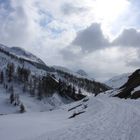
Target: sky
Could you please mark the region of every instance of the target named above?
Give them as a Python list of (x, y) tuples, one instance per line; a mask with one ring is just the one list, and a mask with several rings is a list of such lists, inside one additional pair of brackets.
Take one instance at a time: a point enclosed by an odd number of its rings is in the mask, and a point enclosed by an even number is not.
[(140, 25), (139, 21), (140, 17), (140, 13), (139, 9), (140, 5), (140, 0), (116, 0), (118, 1), (110, 0), (23, 0), (0, 0), (0, 43), (7, 45), (10, 47), (14, 46), (18, 46), (23, 48), (31, 52), (42, 59), (47, 65), (56, 65), (63, 66), (75, 71), (79, 69), (83, 69), (90, 75), (94, 78), (100, 81), (104, 81), (114, 76), (124, 73), (132, 72), (140, 67)]

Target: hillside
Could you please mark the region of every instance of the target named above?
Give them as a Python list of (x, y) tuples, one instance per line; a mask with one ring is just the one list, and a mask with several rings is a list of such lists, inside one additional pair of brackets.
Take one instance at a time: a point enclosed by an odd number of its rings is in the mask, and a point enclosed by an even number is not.
[(10, 94), (8, 95), (13, 94), (17, 96), (22, 96), (21, 94), (31, 95), (29, 96), (36, 98), (36, 100), (42, 100), (46, 99), (46, 100), (51, 97), (53, 98), (54, 94), (56, 94), (61, 100), (62, 104), (63, 104), (79, 100), (85, 97), (82, 92), (85, 91), (89, 92), (92, 94), (97, 94), (110, 88), (101, 83), (87, 79), (83, 77), (80, 77), (71, 73), (67, 73), (48, 66), (41, 60), (32, 54), (28, 52), (23, 49), (16, 47), (14, 47), (10, 48), (4, 45), (0, 45), (0, 85)]
[(94, 80), (95, 82), (94, 78), (91, 78), (85, 71), (81, 69), (76, 71), (76, 72), (65, 67), (61, 66), (53, 66), (51, 67), (57, 71), (60, 71), (71, 74), (72, 75), (78, 78), (85, 78), (91, 81)]
[(120, 92), (115, 96), (122, 98), (129, 98), (136, 99), (140, 97), (140, 71), (139, 69), (137, 70), (129, 76), (128, 80), (124, 85), (120, 87)]
[[(33, 55), (21, 49), (15, 48), (11, 52), (11, 48), (3, 46), (0, 49), (0, 115), (0, 137), (4, 140), (51, 140), (92, 140), (94, 139), (99, 140), (139, 140), (140, 134), (139, 135), (140, 127), (139, 120), (140, 108), (140, 104), (139, 100), (121, 100), (118, 98), (130, 98), (135, 99), (140, 97), (140, 70), (137, 70), (128, 77), (128, 81), (122, 86), (119, 88), (112, 89), (108, 86), (99, 82), (90, 79), (85, 75), (81, 75), (72, 72), (67, 69), (60, 69), (52, 67), (49, 67), (41, 60)], [(121, 80), (124, 78), (118, 78), (119, 82)]]
[(78, 74), (78, 76), (72, 73), (69, 73), (65, 71), (57, 69), (53, 70), (57, 73), (54, 74), (56, 78), (59, 77), (60, 79), (60, 80), (64, 81), (68, 84), (73, 84), (77, 87), (82, 89), (92, 94), (95, 94), (96, 95), (100, 93), (101, 92), (106, 91), (112, 88), (110, 88), (110, 87), (102, 83), (96, 81), (92, 79), (92, 80), (87, 77), (79, 76)]
[(140, 136), (140, 123), (139, 119), (140, 109), (140, 101), (125, 100), (121, 100), (117, 98), (110, 98), (101, 96), (103, 97), (90, 97), (85, 99), (65, 106), (61, 106), (61, 108), (57, 110), (50, 111), (44, 112), (39, 112), (19, 114), (4, 115), (0, 116), (0, 135), (3, 140), (32, 140), (74, 140), (72, 139), (79, 140), (95, 140), (93, 139), (100, 140), (139, 140)]
[(118, 88), (125, 84), (127, 82), (128, 78), (130, 75), (130, 73), (125, 73), (127, 74), (123, 74), (113, 77), (110, 79), (106, 81), (105, 80), (105, 84), (109, 86), (110, 87), (114, 88)]

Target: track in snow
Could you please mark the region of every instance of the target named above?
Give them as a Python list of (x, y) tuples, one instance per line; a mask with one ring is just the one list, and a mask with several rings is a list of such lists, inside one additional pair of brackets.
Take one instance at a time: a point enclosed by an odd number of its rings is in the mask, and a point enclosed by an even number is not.
[[(81, 110), (83, 108), (77, 108), (73, 111), (69, 112), (67, 111), (73, 104), (69, 106), (63, 108), (63, 109), (50, 112), (42, 113), (38, 114), (34, 113), (21, 115), (15, 115), (0, 117), (0, 136), (4, 135), (3, 140), (8, 139), (4, 133), (8, 129), (10, 132), (10, 129), (8, 128), (9, 124), (2, 129), (1, 121), (8, 121), (12, 126), (13, 120), (17, 120), (17, 125), (20, 121), (24, 120), (24, 126), (21, 122), (20, 125), (13, 126), (15, 131), (12, 130), (13, 134), (10, 140), (14, 140), (14, 136), (22, 140), (140, 140), (140, 101), (123, 100), (115, 98), (100, 97), (94, 98), (93, 97), (85, 103), (89, 106), (85, 110), (86, 112), (72, 119), (67, 118), (75, 111)], [(25, 129), (25, 132), (21, 132), (19, 128)], [(28, 127), (28, 133), (25, 133), (27, 125)], [(74, 104), (77, 105), (82, 103), (80, 102)]]

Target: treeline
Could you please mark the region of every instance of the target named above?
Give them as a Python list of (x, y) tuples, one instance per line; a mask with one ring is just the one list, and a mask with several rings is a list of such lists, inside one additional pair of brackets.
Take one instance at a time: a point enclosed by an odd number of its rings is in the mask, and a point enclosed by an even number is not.
[(79, 87), (91, 93), (97, 94), (101, 92), (105, 91), (109, 89), (109, 87), (104, 84), (91, 80), (84, 78), (77, 77), (71, 74), (64, 72), (60, 70), (56, 70), (59, 75), (65, 79), (66, 82), (67, 80), (67, 83), (72, 83), (78, 87)]
[(60, 80), (56, 80), (55, 75), (46, 73), (46, 75), (40, 76), (39, 76), (31, 74), (31, 71), (23, 66), (24, 67), (17, 66), (19, 67), (15, 67), (14, 63), (10, 63), (8, 64), (7, 64), (6, 68), (0, 71), (0, 84), (3, 84), (4, 88), (8, 90), (13, 89), (15, 85), (18, 85), (23, 93), (29, 93), (31, 96), (36, 97), (37, 97), (37, 99), (41, 100), (45, 97), (50, 96), (55, 93), (59, 93), (62, 97), (63, 96), (67, 98), (70, 98), (74, 100), (78, 100), (83, 98), (86, 97), (82, 95), (80, 89), (75, 89), (77, 88), (73, 85), (67, 83), (59, 79)]

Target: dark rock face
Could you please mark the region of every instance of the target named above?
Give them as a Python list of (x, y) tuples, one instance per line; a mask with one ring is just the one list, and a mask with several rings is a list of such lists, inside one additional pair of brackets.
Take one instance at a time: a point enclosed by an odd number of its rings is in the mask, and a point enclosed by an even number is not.
[(131, 97), (133, 99), (135, 99), (140, 98), (140, 91), (136, 91), (136, 93), (135, 91)]
[(115, 97), (125, 98), (129, 98), (136, 99), (140, 97), (140, 91), (137, 91), (133, 93), (132, 92), (136, 87), (140, 86), (140, 69), (136, 70), (132, 75), (130, 75), (128, 80), (121, 88), (120, 86), (121, 92), (114, 96), (117, 96)]

